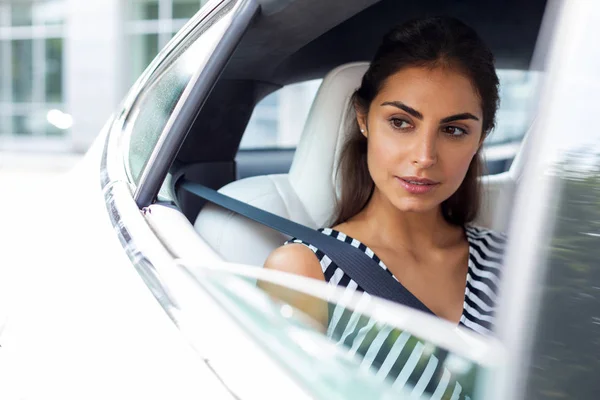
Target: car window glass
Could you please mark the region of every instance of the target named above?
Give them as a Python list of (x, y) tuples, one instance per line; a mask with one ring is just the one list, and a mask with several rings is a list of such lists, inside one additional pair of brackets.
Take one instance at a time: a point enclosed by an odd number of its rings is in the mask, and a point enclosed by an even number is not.
[(129, 135), (128, 166), (130, 176), (134, 183), (138, 184), (143, 171), (163, 131), (177, 104), (193, 75), (201, 69), (211, 55), (216, 45), (231, 22), (233, 1), (208, 21), (202, 22), (193, 40), (189, 40), (178, 49), (170, 60), (166, 61), (166, 66), (160, 69), (159, 75), (151, 78), (146, 88), (142, 91), (126, 121), (125, 130)]
[(511, 143), (519, 143), (527, 131), (533, 120), (537, 95), (541, 80), (541, 71), (500, 69), (497, 72), (500, 83), (500, 106), (497, 113), (496, 127), (486, 140), (486, 146), (494, 146)]
[[(240, 149), (267, 148), (295, 148), (298, 142), (311, 105), (322, 80), (318, 79), (285, 86), (262, 99), (255, 108), (241, 142)], [(486, 140), (487, 147), (519, 143), (530, 126), (533, 114), (537, 91), (540, 83), (541, 73), (536, 71), (521, 70), (499, 69), (500, 91), (501, 102), (497, 117), (496, 128)], [(512, 153), (513, 157), (518, 147), (515, 147)]]
[[(230, 269), (202, 269), (190, 266), (202, 287), (213, 295), (239, 323), (270, 351), (273, 358), (291, 371), (315, 398), (344, 398), (353, 399), (376, 398), (455, 399), (478, 399), (484, 388), (480, 386), (484, 376), (495, 368), (495, 345), (482, 336), (467, 332), (434, 318), (413, 310), (380, 303), (373, 296), (349, 296), (341, 289), (315, 282), (315, 288), (308, 283), (306, 289), (267, 279), (273, 271), (262, 270), (258, 279), (245, 272), (256, 271), (256, 267), (234, 266)], [(328, 328), (316, 319), (323, 311), (330, 314)]]
[(322, 80), (320, 79), (288, 85), (268, 95), (258, 103), (254, 110), (241, 141), (240, 149), (267, 148), (295, 148), (298, 142), (311, 105)]
[(600, 132), (596, 121), (599, 107), (597, 98), (600, 87), (600, 49), (596, 43), (600, 33), (600, 2), (569, 2), (562, 16), (570, 23), (557, 36), (566, 43), (554, 56), (549, 67), (549, 86), (544, 92), (545, 107), (541, 110), (540, 130), (534, 143), (542, 168), (531, 169), (538, 181), (547, 180), (551, 182), (547, 192), (542, 193), (530, 192), (537, 201), (547, 205), (544, 221), (550, 228), (547, 236), (542, 237), (541, 242), (534, 242), (535, 248), (541, 254), (539, 264), (518, 266), (536, 268), (533, 292), (541, 293), (540, 306), (535, 315), (536, 324), (531, 349), (531, 360), (524, 399), (564, 398), (581, 399), (597, 399), (600, 388), (597, 372), (600, 368)]

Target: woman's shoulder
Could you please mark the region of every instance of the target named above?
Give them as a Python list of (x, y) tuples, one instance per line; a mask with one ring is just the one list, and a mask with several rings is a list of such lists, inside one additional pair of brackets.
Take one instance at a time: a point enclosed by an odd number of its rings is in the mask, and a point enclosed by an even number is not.
[(296, 274), (317, 279), (324, 280), (320, 260), (316, 258), (313, 250), (306, 244), (288, 241), (284, 245), (277, 248), (269, 255), (264, 264), (265, 268)]
[[(303, 245), (311, 250), (316, 254), (319, 259), (322, 258), (322, 252), (316, 247), (311, 243), (294, 237), (284, 243), (284, 245), (297, 244)], [(325, 235), (331, 236), (337, 238), (338, 238), (341, 233), (336, 230), (332, 228), (321, 228), (317, 231)]]
[[(310, 258), (320, 266), (322, 273), (326, 273), (327, 270), (331, 270), (336, 268), (335, 264), (332, 261), (325, 253), (313, 244), (298, 238), (292, 238), (284, 243), (284, 246), (280, 247), (276, 251), (284, 255), (284, 257), (293, 257), (292, 253), (300, 255), (305, 259)], [(321, 228), (317, 230), (323, 234), (337, 239), (344, 242), (352, 243), (353, 239), (347, 236), (343, 233), (333, 228)]]
[[(275, 249), (269, 256), (265, 262), (265, 267), (316, 278), (323, 279), (323, 272), (331, 265), (331, 260), (318, 248), (311, 243), (294, 237), (287, 241), (281, 246)], [(322, 228), (317, 230), (326, 235), (341, 239), (341, 233), (331, 228)]]

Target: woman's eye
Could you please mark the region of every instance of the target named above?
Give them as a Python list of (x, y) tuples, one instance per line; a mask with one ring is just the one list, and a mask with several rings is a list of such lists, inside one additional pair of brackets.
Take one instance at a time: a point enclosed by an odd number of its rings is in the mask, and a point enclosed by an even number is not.
[(443, 132), (451, 136), (462, 136), (467, 134), (466, 130), (463, 129), (455, 126), (448, 126), (443, 128), (442, 127)]
[(393, 128), (398, 129), (405, 129), (411, 126), (409, 122), (405, 120), (398, 118), (392, 118), (391, 117), (390, 122)]

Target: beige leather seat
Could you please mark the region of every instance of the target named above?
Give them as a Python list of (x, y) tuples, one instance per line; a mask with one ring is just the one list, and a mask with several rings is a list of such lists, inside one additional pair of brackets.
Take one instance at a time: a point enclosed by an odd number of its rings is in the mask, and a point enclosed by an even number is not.
[[(257, 207), (313, 228), (325, 227), (332, 215), (336, 197), (335, 170), (339, 152), (344, 141), (344, 126), (349, 99), (353, 92), (360, 84), (361, 79), (369, 63), (351, 63), (335, 68), (325, 77), (313, 103), (291, 166), (290, 173), (252, 177), (233, 182), (221, 188), (220, 192)], [(202, 209), (195, 223), (196, 230), (218, 254), (228, 261), (262, 266), (269, 253), (287, 240), (286, 236), (212, 204), (208, 204)], [(506, 213), (494, 214), (499, 207), (508, 210), (511, 201), (517, 174), (510, 171), (486, 180), (487, 194), (479, 224), (505, 231), (507, 221)]]

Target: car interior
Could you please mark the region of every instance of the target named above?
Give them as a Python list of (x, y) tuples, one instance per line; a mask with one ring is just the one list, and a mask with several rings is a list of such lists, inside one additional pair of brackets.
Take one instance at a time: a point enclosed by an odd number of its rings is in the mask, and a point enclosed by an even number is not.
[[(512, 0), (491, 1), (467, 0), (449, 2), (444, 0), (405, 1), (391, 0), (347, 0), (342, 8), (335, 2), (304, 0), (287, 2), (285, 7), (274, 7), (272, 2), (265, 2), (262, 11), (245, 34), (192, 126), (169, 173), (170, 213), (179, 214), (178, 220), (192, 226), (199, 241), (194, 246), (204, 245), (219, 258), (229, 262), (262, 266), (269, 253), (288, 239), (285, 235), (203, 200), (181, 189), (178, 183), (184, 180), (200, 183), (244, 202), (312, 228), (326, 227), (336, 200), (336, 160), (343, 142), (349, 97), (357, 87), (383, 35), (394, 26), (408, 19), (425, 16), (446, 15), (457, 17), (474, 28), (494, 52), (497, 68), (529, 70), (546, 6), (545, 0), (523, 2)], [(267, 95), (286, 85), (321, 78), (322, 83), (313, 102), (296, 149), (240, 149), (240, 144), (255, 105)], [(508, 171), (483, 178), (484, 191), (483, 210), (475, 224), (506, 232), (511, 202), (524, 166), (524, 157), (518, 154)], [(159, 196), (158, 206), (169, 202)]]

